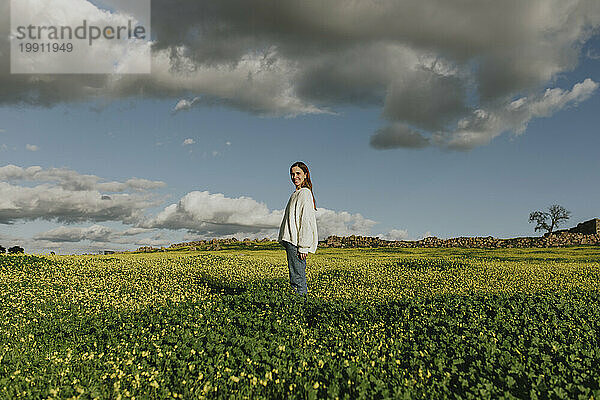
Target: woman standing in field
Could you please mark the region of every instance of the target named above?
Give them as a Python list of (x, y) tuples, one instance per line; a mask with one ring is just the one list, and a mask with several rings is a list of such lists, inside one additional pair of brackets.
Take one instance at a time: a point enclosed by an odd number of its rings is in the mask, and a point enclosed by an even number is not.
[(297, 161), (290, 168), (291, 179), (296, 189), (289, 198), (279, 232), (278, 240), (286, 250), (288, 263), (291, 287), (299, 295), (306, 296), (307, 292), (306, 273), (306, 258), (309, 251), (315, 254), (318, 242), (316, 219), (316, 203), (312, 191), (312, 184), (308, 167), (303, 162)]

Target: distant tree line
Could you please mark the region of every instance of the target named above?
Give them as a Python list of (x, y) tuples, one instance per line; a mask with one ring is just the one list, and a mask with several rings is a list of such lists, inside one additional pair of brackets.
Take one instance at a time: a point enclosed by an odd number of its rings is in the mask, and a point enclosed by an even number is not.
[[(9, 254), (13, 254), (24, 253), (24, 249), (22, 247), (18, 246), (14, 246), (9, 248), (8, 248), (8, 252)], [(7, 250), (6, 248), (4, 248), (1, 244), (0, 247), (0, 254), (5, 254)]]

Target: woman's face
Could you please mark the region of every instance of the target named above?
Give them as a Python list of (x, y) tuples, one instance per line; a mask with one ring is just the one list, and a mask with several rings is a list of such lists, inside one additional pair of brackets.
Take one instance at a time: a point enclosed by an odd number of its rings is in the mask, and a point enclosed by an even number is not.
[(296, 187), (296, 188), (300, 188), (305, 179), (306, 176), (304, 172), (300, 167), (296, 166), (293, 166), (291, 170), (291, 177), (292, 181)]

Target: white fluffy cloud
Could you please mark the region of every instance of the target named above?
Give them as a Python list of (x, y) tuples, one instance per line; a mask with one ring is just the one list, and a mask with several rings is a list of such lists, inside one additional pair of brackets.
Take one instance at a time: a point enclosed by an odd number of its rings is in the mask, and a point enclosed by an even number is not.
[[(100, 98), (113, 99), (140, 95), (179, 99), (172, 110), (173, 114), (203, 104), (222, 104), (263, 115), (291, 115), (328, 112), (338, 106), (349, 104), (381, 106), (384, 123), (371, 142), (375, 148), (414, 147), (414, 134), (407, 141), (405, 128), (395, 140), (392, 131), (403, 125), (423, 136), (429, 145), (465, 149), (485, 144), (494, 136), (514, 129), (513, 117), (503, 116), (514, 97), (540, 98), (544, 88), (560, 74), (571, 70), (577, 65), (582, 46), (600, 25), (600, 3), (596, 0), (510, 0), (494, 2), (443, 0), (378, 1), (358, 0), (349, 5), (344, 0), (331, 0), (327, 4), (302, 0), (282, 0), (276, 6), (261, 0), (222, 0), (217, 2), (179, 1), (175, 12), (169, 0), (154, 0), (152, 4), (153, 22), (152, 71), (151, 75), (67, 75), (23, 76), (9, 75), (8, 40), (0, 41), (0, 104), (21, 104), (48, 105)], [(99, 13), (90, 3), (77, 0), (78, 6), (60, 10), (66, 20)], [(0, 3), (0, 36), (9, 37), (9, 0)], [(544, 115), (532, 110), (519, 126), (526, 126), (528, 120)], [(482, 114), (496, 116), (498, 120), (481, 122)], [(560, 110), (567, 102), (551, 107), (552, 113)]]
[[(26, 244), (35, 248), (56, 248), (62, 244), (71, 250), (72, 244), (84, 241), (116, 245), (165, 245), (174, 241), (173, 236), (161, 236), (160, 232), (187, 231), (187, 240), (221, 237), (277, 238), (278, 231), (283, 215), (283, 210), (270, 210), (267, 205), (246, 196), (232, 198), (220, 193), (211, 193), (207, 191), (195, 191), (187, 193), (176, 203), (167, 206), (154, 215), (148, 213), (150, 208), (160, 204), (152, 190), (163, 187), (164, 182), (135, 178), (120, 182), (103, 182), (103, 178), (93, 175), (85, 175), (69, 169), (45, 168), (37, 166), (23, 168), (12, 164), (0, 168), (0, 224), (12, 224), (19, 221), (29, 221), (38, 219), (68, 224), (38, 234)], [(320, 241), (331, 235), (372, 235), (372, 228), (377, 222), (357, 214), (318, 207), (316, 215)], [(121, 222), (131, 227), (121, 231), (97, 224), (88, 227), (67, 226), (78, 222)], [(159, 232), (156, 237), (132, 237), (149, 232)], [(37, 183), (32, 185), (17, 184), (21, 181)], [(391, 231), (389, 235), (396, 237), (399, 232)]]
[(278, 227), (282, 217), (281, 211), (270, 211), (264, 203), (260, 203), (248, 197), (229, 198), (220, 193), (211, 194), (207, 191), (193, 191), (185, 195), (176, 203), (168, 206), (152, 219), (141, 225), (145, 227), (175, 229), (185, 229), (198, 233), (210, 234), (217, 236), (232, 234), (241, 230), (254, 231)]
[(44, 169), (39, 166), (33, 166), (24, 168), (10, 164), (0, 168), (0, 181), (26, 181), (53, 182), (63, 189), (71, 191), (100, 190), (106, 192), (122, 192), (128, 190), (142, 191), (164, 187), (166, 183), (159, 181), (154, 181), (138, 178), (133, 178), (129, 179), (124, 182), (101, 182), (103, 179), (95, 175), (81, 174), (75, 171), (65, 168), (52, 168)]
[(354, 234), (357, 235), (371, 235), (371, 229), (377, 222), (363, 217), (360, 213), (353, 214), (343, 211), (339, 212), (323, 208), (318, 208), (316, 215), (320, 241), (331, 235), (345, 236)]
[[(169, 205), (155, 217), (143, 222), (141, 226), (152, 228), (175, 229), (185, 229), (195, 237), (248, 237), (252, 238), (261, 237), (276, 238), (283, 215), (283, 210), (269, 210), (266, 205), (248, 197), (230, 198), (218, 193), (212, 194), (207, 191), (195, 191), (187, 194), (180, 199), (178, 203)], [(316, 213), (319, 237), (320, 241), (331, 235), (371, 235), (371, 227), (377, 223), (358, 214), (352, 214), (344, 211), (340, 212), (319, 207)]]
[[(120, 221), (131, 224), (139, 220), (146, 209), (157, 203), (144, 191), (164, 186), (163, 182), (134, 178), (121, 182), (101, 182), (101, 178), (94, 175), (82, 175), (73, 170), (53, 168), (47, 169), (37, 166), (24, 168), (13, 165), (8, 165), (0, 168), (0, 224), (12, 223), (19, 220), (29, 220), (42, 219), (69, 223), (87, 221)], [(11, 184), (18, 181), (43, 182), (34, 186)], [(112, 192), (108, 196), (101, 192)], [(129, 189), (134, 193), (126, 193)]]
[[(127, 27), (130, 22), (135, 25), (139, 22), (148, 27), (149, 5), (147, 10), (143, 10), (142, 2), (125, 4), (119, 0), (102, 2), (111, 9), (101, 9), (91, 2), (84, 0), (55, 0), (51, 2), (36, 0), (22, 0), (12, 2), (12, 8), (6, 16), (6, 20), (12, 15), (10, 26), (19, 26), (42, 25), (48, 27), (70, 26), (75, 32), (68, 42), (72, 44), (70, 51), (66, 51), (57, 56), (56, 52), (37, 52), (35, 59), (31, 59), (24, 54), (14, 55), (10, 68), (15, 68), (17, 72), (29, 73), (41, 70), (49, 74), (79, 73), (83, 72), (98, 73), (112, 72), (117, 73), (137, 73), (149, 71), (150, 45), (147, 41), (127, 40), (127, 33), (123, 33), (124, 40), (94, 40), (92, 45), (92, 27), (98, 30), (97, 34), (99, 37), (101, 27), (113, 27), (113, 36), (122, 37), (122, 32), (116, 27)], [(33, 33), (33, 40), (49, 40), (51, 29), (43, 30)], [(84, 39), (79, 39), (75, 27), (82, 27), (84, 20), (88, 29)], [(76, 89), (92, 94), (95, 87), (89, 86)], [(1, 8), (7, 7), (11, 0), (3, 0)], [(55, 33), (58, 37), (62, 37), (62, 29)], [(16, 34), (16, 30), (10, 33)]]

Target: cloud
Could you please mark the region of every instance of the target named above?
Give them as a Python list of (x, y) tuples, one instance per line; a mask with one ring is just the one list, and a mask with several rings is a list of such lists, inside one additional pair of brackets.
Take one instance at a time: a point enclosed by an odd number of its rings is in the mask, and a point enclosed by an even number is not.
[(102, 183), (98, 186), (103, 189), (117, 192), (122, 191), (129, 189), (137, 190), (138, 191), (142, 191), (160, 188), (166, 186), (165, 182), (159, 181), (153, 181), (141, 178), (131, 178), (122, 183), (116, 182)]
[(167, 235), (157, 231), (150, 237), (139, 237), (143, 233), (150, 233), (154, 231), (144, 229), (134, 234), (130, 230), (140, 228), (132, 228), (121, 231), (101, 225), (94, 225), (86, 227), (60, 226), (54, 229), (38, 233), (28, 238), (10, 236), (0, 234), (0, 239), (5, 247), (16, 245), (23, 247), (27, 253), (47, 254), (51, 251), (61, 254), (97, 253), (107, 249), (114, 250), (131, 250), (141, 246), (167, 246), (175, 240), (172, 235)]
[(363, 217), (360, 213), (352, 214), (345, 211), (335, 211), (319, 207), (316, 213), (317, 223), (318, 228), (319, 240), (322, 240), (331, 235), (346, 236), (354, 234), (355, 235), (371, 235), (371, 229), (377, 222)]
[(571, 90), (565, 90), (558, 88), (548, 89), (540, 95), (520, 98), (489, 110), (480, 109), (476, 110), (469, 116), (461, 120), (454, 131), (437, 133), (433, 137), (433, 141), (442, 146), (459, 150), (468, 150), (478, 146), (487, 144), (494, 138), (507, 130), (518, 135), (524, 133), (529, 122), (534, 118), (547, 117), (565, 108), (576, 106), (593, 95), (599, 85), (595, 82), (588, 78), (581, 82), (574, 85)]
[(138, 227), (134, 228), (129, 228), (125, 230), (120, 232), (121, 235), (126, 236), (132, 236), (137, 235), (148, 232), (149, 230), (145, 228), (141, 228)]
[[(220, 193), (211, 194), (207, 191), (196, 191), (185, 194), (176, 204), (172, 204), (166, 207), (154, 217), (139, 225), (148, 228), (158, 228), (175, 230), (184, 229), (196, 237), (267, 237), (276, 238), (283, 215), (283, 210), (269, 210), (267, 206), (249, 197), (243, 196), (236, 198), (230, 198)], [(353, 214), (343, 211), (339, 212), (319, 207), (316, 213), (319, 237), (323, 239), (330, 235), (370, 234), (370, 229), (376, 222), (365, 218), (360, 214)]]
[(453, 129), (436, 131), (428, 137), (403, 123), (396, 123), (380, 129), (371, 136), (370, 143), (371, 147), (378, 149), (403, 148), (420, 148), (432, 145), (455, 150), (470, 150), (476, 147), (486, 145), (494, 138), (507, 131), (519, 135), (525, 133), (528, 123), (535, 118), (547, 117), (563, 109), (576, 106), (590, 97), (595, 93), (599, 84), (588, 78), (581, 82), (574, 85), (570, 91), (558, 88), (546, 89), (543, 93), (526, 97), (521, 97), (515, 100), (492, 106), (488, 109), (477, 109), (457, 122)]
[(586, 57), (593, 60), (600, 60), (600, 52), (597, 50), (593, 48), (589, 48), (586, 53)]
[(282, 211), (270, 211), (264, 203), (260, 203), (249, 197), (229, 198), (220, 193), (212, 194), (207, 191), (194, 191), (186, 194), (176, 204), (172, 204), (166, 207), (152, 219), (141, 224), (141, 226), (151, 228), (186, 229), (191, 232), (206, 234), (210, 234), (214, 236), (233, 234), (241, 230), (246, 230), (250, 232), (256, 232), (262, 229), (271, 229), (278, 228), (282, 217)]
[(467, 112), (465, 84), (456, 76), (447, 76), (423, 69), (409, 74), (391, 83), (388, 90), (383, 111), (383, 115), (387, 120), (400, 121), (428, 130), (438, 130)]
[(419, 66), (418, 54), (407, 46), (398, 43), (365, 41), (338, 47), (332, 47), (323, 52), (302, 56), (302, 67), (297, 74), (295, 86), (299, 96), (313, 102), (329, 105), (343, 104), (382, 105), (390, 83), (401, 76), (406, 75)]
[[(101, 182), (99, 177), (92, 175), (83, 175), (71, 170), (54, 168), (47, 169), (37, 166), (23, 168), (14, 165), (0, 166), (0, 190), (3, 194), (0, 198), (0, 224), (9, 224), (19, 220), (32, 220), (39, 219), (69, 223), (87, 221), (121, 221), (127, 223), (135, 223), (141, 218), (144, 210), (153, 205), (158, 205), (151, 194), (139, 192), (164, 186), (162, 182), (133, 178), (123, 182)], [(11, 184), (16, 181), (44, 182), (33, 186), (26, 186)], [(99, 191), (116, 192), (108, 196)]]
[(184, 140), (182, 144), (183, 146), (190, 145), (195, 143), (195, 140), (191, 138), (188, 138)]
[(69, 223), (87, 221), (122, 221), (126, 223), (134, 223), (141, 218), (143, 211), (154, 204), (147, 196), (142, 196), (125, 193), (112, 195), (110, 200), (102, 199), (101, 193), (95, 190), (67, 190), (58, 186), (43, 184), (32, 187), (19, 186), (0, 181), (0, 190), (3, 194), (0, 200), (0, 224), (8, 224), (20, 220), (32, 220), (39, 219)]
[[(24, 104), (48, 107), (58, 103), (133, 97), (179, 99), (171, 112), (176, 113), (199, 105), (219, 104), (262, 115), (293, 115), (332, 112), (332, 108), (350, 104), (382, 107), (383, 126), (401, 124), (423, 130), (426, 136), (445, 140), (431, 140), (432, 145), (457, 149), (488, 143), (490, 135), (464, 130), (456, 122), (478, 118), (478, 109), (496, 117), (516, 97), (537, 98), (542, 89), (558, 76), (575, 68), (584, 45), (600, 25), (600, 3), (596, 0), (546, 0), (487, 2), (463, 2), (454, 0), (404, 1), (383, 0), (375, 4), (370, 0), (356, 0), (349, 7), (347, 1), (331, 0), (326, 6), (318, 2), (287, 0), (275, 6), (261, 0), (224, 0), (217, 2), (179, 1), (175, 11), (170, 0), (157, 0), (152, 3), (153, 24), (152, 73), (121, 75), (9, 75), (9, 57), (0, 57), (0, 104)], [(82, 0), (76, 0), (67, 8), (55, 7), (63, 19), (100, 18), (103, 12)], [(9, 1), (0, 2), (0, 36), (9, 36)], [(510, 119), (500, 116), (494, 132), (511, 131)], [(8, 55), (8, 40), (0, 41), (0, 54)]]
[(39, 166), (33, 166), (24, 168), (10, 164), (0, 168), (0, 181), (17, 181), (21, 180), (28, 181), (51, 182), (57, 183), (59, 187), (69, 191), (96, 190), (111, 192), (122, 192), (128, 190), (142, 191), (164, 187), (165, 183), (161, 181), (154, 181), (138, 178), (131, 178), (124, 182), (102, 182), (100, 177), (93, 175), (81, 174), (75, 171), (64, 168), (52, 168), (44, 169)]
[(430, 231), (426, 231), (420, 239), (423, 239), (429, 237), (437, 237)]
[(4, 129), (0, 129), (0, 133), (4, 133), (7, 131)]
[(397, 123), (392, 125), (382, 128), (377, 131), (371, 136), (370, 143), (371, 146), (376, 149), (387, 149), (403, 147), (404, 148), (422, 148), (430, 145), (430, 140), (420, 133), (406, 125), (401, 123)]
[(27, 150), (32, 151), (34, 152), (39, 150), (39, 147), (36, 145), (30, 144), (26, 144), (26, 148)]
[[(103, 178), (93, 175), (86, 175), (64, 168), (44, 168), (37, 166), (25, 168), (13, 165), (0, 166), (0, 224), (12, 224), (19, 221), (29, 221), (38, 219), (66, 224), (35, 235), (30, 239), (20, 239), (16, 241), (33, 250), (61, 249), (61, 251), (97, 251), (109, 246), (125, 249), (143, 245), (161, 246), (177, 242), (180, 234), (172, 231), (186, 231), (183, 240), (196, 240), (222, 237), (277, 238), (280, 224), (283, 217), (283, 210), (271, 210), (263, 203), (246, 196), (232, 198), (220, 193), (211, 193), (207, 191), (195, 191), (187, 193), (176, 203), (168, 205), (158, 212), (150, 213), (151, 209), (161, 204), (153, 194), (146, 192), (165, 186), (162, 182), (136, 178), (129, 179), (124, 182), (102, 182)], [(359, 214), (319, 207), (316, 213), (319, 241), (331, 235), (372, 235), (372, 227), (378, 223)], [(119, 231), (95, 222), (118, 222), (129, 226)], [(406, 231), (392, 230), (385, 237), (404, 237)], [(38, 183), (34, 186), (13, 184), (20, 181)], [(115, 189), (110, 195), (101, 193), (100, 188)], [(69, 226), (86, 222), (94, 222), (92, 226)], [(137, 236), (154, 232), (152, 237)]]
[(141, 238), (138, 240), (134, 242), (135, 246), (140, 246), (161, 247), (165, 247), (171, 244), (173, 244), (171, 240), (167, 238), (161, 238), (157, 239), (151, 238)]
[[(22, 54), (11, 59), (11, 70), (20, 73), (29, 73), (39, 70), (49, 74), (80, 73), (142, 73), (150, 71), (150, 43), (143, 40), (127, 40), (131, 34), (126, 27), (140, 23), (149, 26), (149, 2), (144, 2), (147, 6), (137, 4), (117, 5), (120, 1), (113, 1), (105, 10), (92, 2), (84, 0), (53, 0), (52, 5), (36, 0), (24, 0), (11, 3), (11, 26), (15, 27), (11, 33), (15, 36), (17, 26), (41, 25), (50, 29), (42, 29), (32, 35), (28, 35), (24, 40), (38, 40), (51, 42), (59, 37), (67, 40), (73, 45), (68, 51), (64, 51), (58, 56), (49, 52), (38, 52), (34, 60)], [(100, 37), (100, 29), (107, 26), (113, 27), (113, 40), (92, 38), (95, 32)], [(82, 20), (90, 27), (84, 39), (79, 41), (76, 27), (82, 27)], [(65, 26), (71, 26), (76, 34), (72, 37), (59, 28)], [(122, 27), (127, 30), (121, 33)], [(97, 32), (92, 31), (94, 26)]]
[(200, 98), (195, 96), (192, 100), (188, 100), (184, 99), (179, 100), (173, 109), (172, 108), (172, 113), (174, 114), (178, 112), (183, 110), (187, 110), (191, 109), (193, 105), (199, 102)]
[(393, 229), (388, 232), (383, 234), (381, 234), (375, 235), (378, 237), (384, 240), (396, 241), (399, 240), (408, 240), (409, 236), (408, 232), (407, 230)]
[(86, 240), (93, 242), (129, 244), (133, 241), (129, 237), (149, 232), (149, 230), (141, 228), (130, 228), (123, 231), (117, 231), (111, 228), (97, 224), (87, 227), (79, 227), (61, 226), (45, 232), (39, 233), (34, 236), (34, 240), (40, 240), (58, 243), (63, 242), (78, 242)]
[[(283, 210), (271, 210), (264, 204), (246, 196), (235, 198), (228, 197), (221, 193), (211, 193), (207, 191), (195, 191), (187, 193), (177, 203), (166, 206), (159, 213), (146, 215), (150, 208), (160, 204), (155, 195), (145, 192), (165, 186), (163, 182), (136, 178), (129, 179), (124, 182), (103, 182), (99, 176), (79, 174), (75, 171), (63, 168), (44, 168), (37, 166), (25, 168), (13, 165), (0, 166), (0, 190), (3, 195), (0, 199), (0, 224), (11, 224), (15, 222), (40, 219), (68, 224), (90, 221), (95, 222), (111, 221), (124, 223), (132, 227), (119, 233), (99, 225), (86, 228), (64, 226), (37, 236), (37, 240), (73, 242), (80, 240), (105, 241), (115, 243), (125, 243), (126, 237), (157, 229), (176, 230), (185, 230), (190, 234), (205, 238), (238, 236), (276, 238), (283, 215)], [(352, 214), (345, 211), (335, 211), (320, 207), (316, 213), (319, 235), (321, 240), (330, 235), (369, 235), (375, 221), (365, 218), (360, 214)], [(39, 182), (33, 186), (12, 184), (20, 181)], [(110, 189), (111, 195), (100, 192)]]
[(99, 242), (109, 242), (111, 235), (113, 232), (111, 228), (99, 225), (93, 225), (87, 228), (61, 226), (57, 228), (35, 235), (33, 239), (40, 240), (45, 240), (53, 242), (76, 242), (84, 240), (87, 240)]
[(528, 101), (526, 98), (516, 100), (509, 105), (508, 109), (513, 124), (517, 125), (516, 132), (520, 134), (525, 131), (527, 123), (534, 117), (547, 117), (551, 115), (555, 112), (569, 106), (575, 106), (591, 97), (597, 89), (599, 84), (588, 78), (581, 82), (575, 84), (570, 91), (556, 88), (546, 90), (543, 95)]

